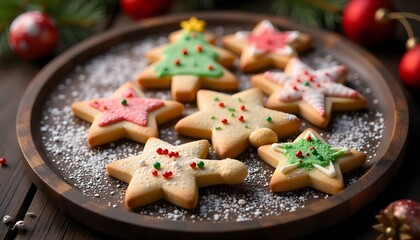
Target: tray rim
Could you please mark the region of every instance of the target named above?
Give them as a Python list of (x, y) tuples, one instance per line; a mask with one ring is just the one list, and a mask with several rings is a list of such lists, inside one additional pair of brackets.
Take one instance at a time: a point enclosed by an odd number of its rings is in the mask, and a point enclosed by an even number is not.
[[(387, 84), (394, 84), (391, 92), (395, 103), (395, 122), (393, 126), (391, 141), (384, 155), (363, 177), (363, 181), (359, 181), (349, 186), (345, 190), (322, 201), (311, 211), (305, 208), (295, 212), (248, 221), (240, 222), (219, 223), (197, 222), (193, 224), (189, 222), (164, 220), (129, 212), (124, 210), (111, 208), (104, 204), (97, 203), (91, 198), (85, 196), (78, 190), (72, 187), (47, 166), (37, 150), (36, 141), (33, 137), (33, 109), (43, 88), (48, 84), (54, 84), (49, 79), (69, 67), (66, 63), (69, 59), (82, 58), (87, 50), (95, 52), (102, 52), (101, 46), (108, 42), (123, 43), (122, 36), (169, 23), (177, 22), (195, 16), (210, 21), (222, 18), (228, 21), (234, 21), (255, 22), (266, 18), (277, 25), (285, 25), (289, 28), (297, 29), (308, 32), (315, 32), (318, 38), (327, 31), (318, 29), (309, 30), (310, 27), (298, 24), (276, 16), (244, 12), (218, 11), (216, 12), (195, 12), (176, 14), (148, 19), (126, 27), (110, 30), (88, 39), (74, 46), (54, 59), (38, 73), (28, 86), (21, 101), (18, 111), (16, 129), (19, 143), (30, 176), (39, 188), (47, 192), (61, 209), (72, 217), (102, 232), (124, 236), (129, 228), (130, 234), (142, 231), (158, 230), (169, 235), (173, 233), (190, 235), (217, 234), (230, 234), (240, 232), (246, 234), (264, 231), (269, 232), (289, 228), (296, 224), (305, 224), (305, 233), (309, 233), (320, 229), (319, 225), (315, 226), (307, 224), (308, 219), (318, 218), (333, 213), (344, 213), (331, 220), (319, 224), (324, 228), (331, 225), (349, 216), (357, 211), (375, 198), (388, 184), (397, 171), (402, 161), (402, 156), (408, 131), (408, 109), (406, 101), (400, 86), (384, 66), (372, 55), (337, 34), (328, 32), (328, 36), (322, 38), (332, 44), (342, 43), (356, 49), (355, 54), (363, 55), (368, 64), (374, 67), (377, 73), (381, 75)], [(287, 233), (291, 236), (297, 236), (302, 234), (302, 228)], [(116, 228), (125, 229), (117, 231), (109, 228), (109, 223), (113, 223)], [(380, 187), (372, 186), (379, 181), (384, 182)], [(86, 214), (91, 214), (89, 220), (85, 219)], [(367, 197), (369, 201), (359, 201)], [(348, 199), (348, 194), (354, 198)], [(89, 56), (96, 55), (89, 52)], [(396, 137), (400, 138), (397, 142)]]

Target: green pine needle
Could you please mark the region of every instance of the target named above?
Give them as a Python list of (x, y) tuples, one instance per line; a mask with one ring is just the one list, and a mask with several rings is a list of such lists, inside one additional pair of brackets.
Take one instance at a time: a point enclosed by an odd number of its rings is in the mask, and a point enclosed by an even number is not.
[(273, 10), (276, 14), (281, 16), (288, 17), (296, 21), (312, 26), (321, 27), (325, 27), (330, 29), (334, 29), (341, 20), (341, 11), (344, 7), (348, 0), (275, 0), (272, 6)]

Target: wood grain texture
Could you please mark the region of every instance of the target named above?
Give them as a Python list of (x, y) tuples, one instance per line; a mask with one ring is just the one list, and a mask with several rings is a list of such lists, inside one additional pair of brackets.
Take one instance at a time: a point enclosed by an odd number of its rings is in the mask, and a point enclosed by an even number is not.
[[(160, 237), (171, 236), (175, 233), (179, 236), (210, 238), (228, 238), (238, 234), (245, 236), (265, 236), (270, 238), (297, 236), (315, 231), (323, 227), (331, 225), (355, 212), (372, 200), (390, 181), (398, 168), (401, 161), (399, 156), (404, 145), (408, 125), (407, 108), (401, 89), (383, 67), (377, 68), (365, 57), (367, 53), (336, 35), (332, 34), (334, 40), (331, 44), (331, 38), (323, 32), (269, 16), (225, 12), (215, 14), (209, 13), (195, 14), (199, 17), (218, 24), (229, 22), (252, 25), (264, 18), (268, 18), (277, 25), (289, 28), (294, 28), (311, 33), (321, 43), (330, 43), (330, 47), (347, 57), (340, 60), (345, 64), (355, 65), (354, 60), (362, 66), (369, 66), (361, 68), (362, 74), (369, 74), (377, 84), (380, 100), (388, 106), (381, 106), (386, 116), (389, 116), (384, 134), (387, 138), (378, 151), (379, 155), (383, 156), (360, 180), (342, 192), (316, 204), (311, 205), (300, 211), (285, 214), (280, 217), (270, 217), (248, 222), (221, 224), (198, 223), (194, 224), (160, 220), (110, 208), (93, 202), (76, 190), (71, 190), (58, 193), (54, 188), (49, 179), (55, 174), (44, 165), (32, 164), (32, 160), (42, 160), (36, 150), (35, 138), (28, 123), (36, 124), (32, 115), (28, 116), (28, 112), (33, 114), (38, 107), (42, 98), (54, 84), (54, 80), (59, 76), (72, 69), (78, 62), (95, 55), (118, 43), (134, 37), (140, 33), (145, 34), (168, 30), (174, 27), (179, 21), (189, 17), (192, 13), (144, 21), (137, 25), (112, 31), (85, 42), (58, 58), (42, 71), (32, 83), (31, 87), (25, 95), (18, 119), (18, 133), (22, 149), (27, 159), (28, 165), (32, 167), (32, 176), (35, 182), (57, 201), (59, 207), (73, 217), (93, 227), (104, 231), (122, 236), (153, 236), (158, 228)], [(62, 229), (60, 221), (46, 222), (52, 227), (45, 231), (54, 236)], [(42, 215), (48, 219), (52, 217), (51, 213), (46, 212)], [(306, 228), (295, 228), (298, 223)]]

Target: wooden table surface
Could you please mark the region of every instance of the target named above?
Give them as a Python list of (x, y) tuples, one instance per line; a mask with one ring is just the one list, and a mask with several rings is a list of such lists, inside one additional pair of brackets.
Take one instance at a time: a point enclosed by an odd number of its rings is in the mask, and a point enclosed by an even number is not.
[[(23, 157), (20, 151), (16, 135), (15, 124), (18, 105), (26, 87), (37, 73), (47, 62), (26, 62), (10, 55), (0, 57), (0, 132), (0, 157), (7, 158), (7, 165), (0, 168), (0, 218), (6, 215), (10, 215), (14, 221), (24, 220), (27, 230), (23, 232), (10, 230), (12, 225), (3, 224), (0, 220), (0, 239), (107, 239), (111, 237), (90, 228), (69, 217), (57, 208), (54, 202), (31, 182), (27, 175)], [(399, 172), (392, 182), (375, 200), (351, 217), (327, 229), (323, 229), (308, 236), (303, 237), (303, 239), (317, 239), (322, 237), (329, 239), (374, 239), (379, 234), (370, 227), (376, 223), (375, 215), (389, 203), (398, 199), (407, 198), (420, 201), (420, 164), (416, 146), (420, 137), (420, 90), (404, 88), (409, 106), (410, 118), (409, 134), (406, 155)], [(389, 71), (398, 79), (398, 66), (399, 60), (405, 50), (403, 46), (404, 33), (400, 32), (399, 38), (387, 45), (369, 50), (388, 67)], [(399, 9), (413, 12), (413, 8), (420, 12), (420, 2), (407, 0), (399, 2)], [(129, 23), (128, 19), (119, 13), (109, 25), (111, 29)], [(33, 212), (36, 216), (25, 215), (29, 212)], [(420, 35), (417, 24), (415, 31)]]

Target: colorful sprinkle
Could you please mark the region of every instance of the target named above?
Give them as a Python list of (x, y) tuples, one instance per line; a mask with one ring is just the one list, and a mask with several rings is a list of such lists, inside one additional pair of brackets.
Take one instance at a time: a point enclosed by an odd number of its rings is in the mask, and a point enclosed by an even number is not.
[(237, 111), (234, 109), (236, 108), (228, 108), (228, 111), (233, 112)]
[(318, 155), (318, 153), (316, 149), (315, 149), (311, 151), (312, 154), (316, 156)]
[(305, 82), (304, 85), (306, 86), (310, 86), (310, 83), (309, 82)]
[(250, 127), (246, 124), (244, 127), (247, 129)]
[(223, 129), (220, 127), (215, 127), (215, 130), (219, 131)]
[(220, 104), (219, 102), (219, 107), (223, 107), (222, 108), (225, 106), (223, 102), (221, 102)]
[(202, 52), (202, 50), (203, 50), (201, 45), (197, 45), (196, 50), (198, 52)]
[(194, 167), (195, 169), (197, 165), (196, 162), (191, 162), (189, 165), (190, 167), (194, 169)]
[(161, 165), (159, 162), (155, 162), (153, 165), (154, 168), (156, 169), (160, 169)]
[(180, 59), (175, 59), (174, 64), (176, 65), (180, 65), (181, 62)]
[(303, 155), (302, 151), (298, 150), (300, 151), (296, 152), (295, 156), (299, 158), (301, 158)]
[(317, 160), (322, 161), (324, 160), (323, 156), (321, 155), (317, 155), (316, 158)]
[(217, 118), (215, 116), (211, 116), (211, 119), (214, 120)]
[(244, 101), (240, 98), (238, 98), (239, 103), (240, 102), (242, 102)]
[(245, 109), (247, 108), (243, 105), (239, 108), (243, 111), (247, 110)]
[(214, 101), (218, 102), (216, 101), (219, 101), (219, 99), (220, 98), (216, 97), (215, 96)]
[(172, 171), (167, 171), (169, 172), (165, 172), (162, 174), (164, 178), (168, 179), (168, 178), (172, 177), (173, 174)]
[(228, 122), (228, 120), (227, 119), (223, 119), (220, 121), (224, 124), (227, 124)]
[(233, 113), (230, 114), (232, 115), (230, 116), (235, 117), (235, 114)]
[(272, 119), (269, 115), (266, 119), (267, 122), (272, 122)]
[(179, 153), (177, 152), (171, 152), (167, 155), (171, 158), (174, 157), (178, 157), (179, 155)]
[(244, 121), (244, 117), (242, 116), (241, 116), (237, 119), (242, 122)]
[(1, 157), (0, 158), (0, 164), (1, 166), (5, 166), (7, 161), (6, 160), (5, 158)]
[(127, 105), (127, 100), (125, 99), (124, 98), (121, 102), (122, 105)]
[(204, 162), (203, 161), (199, 161), (197, 164), (197, 165), (200, 169), (204, 168)]
[(213, 70), (214, 68), (212, 64), (209, 64), (207, 68), (209, 69), (207, 70)]
[(168, 149), (164, 149), (163, 152), (164, 155), (166, 155), (170, 152), (169, 151)]
[(185, 48), (184, 47), (181, 51), (183, 55), (187, 55), (188, 53), (187, 49)]
[(307, 136), (306, 140), (309, 142), (313, 141), (312, 140), (311, 136)]
[(152, 173), (153, 176), (157, 176), (158, 175), (158, 171), (157, 170), (153, 170)]
[(163, 153), (163, 149), (161, 148), (159, 148), (155, 151), (160, 155), (164, 154)]

